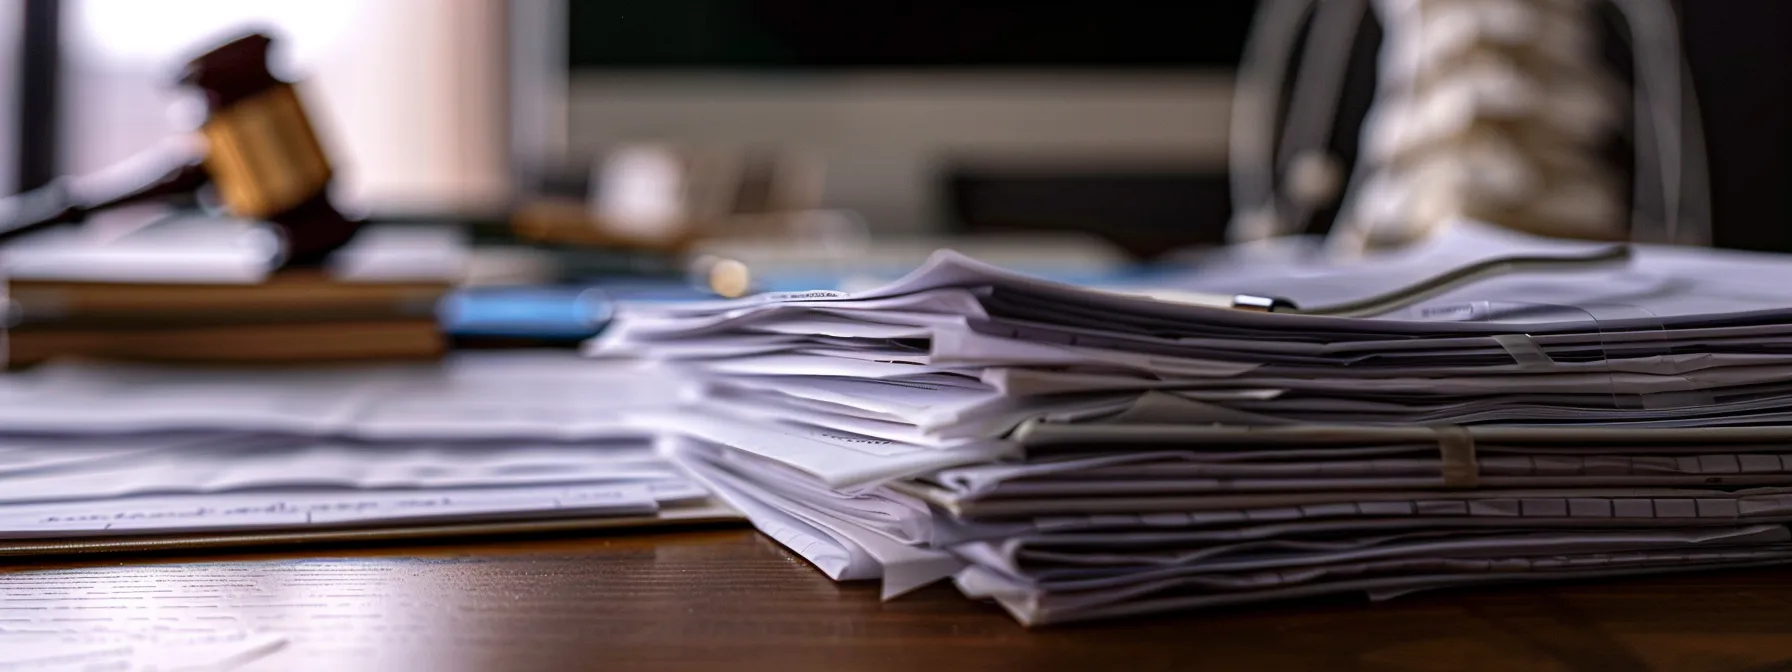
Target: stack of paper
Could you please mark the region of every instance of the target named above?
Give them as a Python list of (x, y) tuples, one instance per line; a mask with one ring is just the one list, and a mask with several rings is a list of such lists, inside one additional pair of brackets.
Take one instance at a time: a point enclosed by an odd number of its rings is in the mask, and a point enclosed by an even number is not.
[(667, 517), (723, 515), (701, 506), (708, 495), (654, 452), (651, 430), (630, 417), (633, 409), (665, 406), (674, 388), (629, 367), (584, 360), (569, 353), (510, 353), (455, 357), (444, 363), (297, 369), (207, 369), (64, 363), (0, 377), (0, 554), (125, 545), (118, 538), (216, 532), (215, 545), (245, 531), (322, 535), (325, 531), (410, 529), (406, 536), (426, 535), (447, 525), (484, 525), (487, 532), (515, 522), (602, 525), (611, 518), (648, 522)]
[(815, 292), (649, 311), (631, 310), (590, 348), (599, 357), (650, 359), (696, 386), (699, 394), (661, 419), (673, 457), (769, 533), (838, 579), (882, 578), (889, 595), (951, 575), (968, 595), (994, 599), (1025, 623), (1038, 624), (1345, 592), (1382, 597), (1435, 587), (1751, 565), (1792, 560), (1792, 448), (1792, 344), (1792, 264), (1771, 256), (1644, 247), (1627, 268), (1502, 274), (1367, 319), (1257, 312), (1189, 303), (1186, 292), (1240, 292), (1281, 297), (1314, 307), (1380, 294), (1467, 264), (1513, 257), (1575, 259), (1590, 247), (1505, 234), (1463, 223), (1419, 250), (1353, 265), (1314, 269), (1282, 263), (1242, 264), (1253, 252), (1236, 249), (1209, 266), (1231, 272), (1190, 274), (1169, 289), (1104, 290), (1047, 283), (945, 253), (889, 287), (853, 295)]

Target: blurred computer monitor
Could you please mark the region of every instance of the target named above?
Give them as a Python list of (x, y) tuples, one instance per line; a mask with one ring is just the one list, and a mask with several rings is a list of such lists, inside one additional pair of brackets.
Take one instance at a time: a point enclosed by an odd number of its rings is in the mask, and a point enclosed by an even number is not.
[[(1217, 239), (1226, 215), (1223, 169), (1231, 80), (1256, 3), (1060, 2), (922, 0), (871, 5), (808, 0), (610, 0), (609, 2), (511, 2), (513, 143), (522, 179), (540, 188), (580, 188), (594, 158), (621, 145), (647, 140), (718, 146), (783, 145), (817, 153), (826, 164), (826, 205), (858, 211), (880, 233), (1086, 228), (1153, 246)], [(1042, 188), (1082, 193), (1083, 210), (1053, 218), (1010, 197)], [(1094, 216), (1109, 197), (1147, 202), (1104, 218)]]

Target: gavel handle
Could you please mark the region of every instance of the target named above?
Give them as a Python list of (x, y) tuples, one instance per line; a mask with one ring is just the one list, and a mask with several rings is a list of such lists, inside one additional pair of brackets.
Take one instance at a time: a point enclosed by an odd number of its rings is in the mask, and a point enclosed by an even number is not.
[(0, 242), (31, 232), (57, 225), (80, 221), (90, 214), (114, 208), (194, 193), (210, 181), (202, 163), (194, 162), (178, 166), (148, 182), (121, 193), (100, 196), (97, 200), (82, 202), (66, 179), (60, 179), (42, 188), (0, 200)]

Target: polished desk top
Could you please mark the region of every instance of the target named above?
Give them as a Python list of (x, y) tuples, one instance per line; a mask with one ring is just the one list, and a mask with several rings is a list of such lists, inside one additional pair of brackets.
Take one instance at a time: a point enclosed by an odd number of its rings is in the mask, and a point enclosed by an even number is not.
[(945, 585), (882, 604), (873, 585), (835, 585), (778, 544), (744, 529), (709, 530), (372, 548), (323, 548), (312, 552), (112, 558), (0, 565), (0, 632), (263, 631), (287, 637), (287, 646), (250, 664), (247, 669), (417, 670), (532, 669), (930, 670), (1203, 669), (1792, 670), (1792, 571), (1756, 571), (1408, 596), (1385, 604), (1338, 601), (1034, 630), (1023, 629), (993, 606), (970, 602)]

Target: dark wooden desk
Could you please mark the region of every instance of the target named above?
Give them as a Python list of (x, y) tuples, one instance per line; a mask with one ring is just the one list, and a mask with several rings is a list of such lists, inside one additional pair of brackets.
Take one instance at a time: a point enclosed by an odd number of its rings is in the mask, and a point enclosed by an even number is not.
[(993, 607), (967, 601), (945, 585), (885, 604), (870, 585), (835, 585), (773, 542), (745, 530), (709, 531), (370, 549), (323, 549), (311, 555), (277, 554), (172, 557), (0, 566), (0, 631), (268, 630), (287, 636), (290, 644), (249, 669), (416, 670), (539, 669), (1011, 670), (1029, 672), (1070, 669), (1792, 670), (1792, 571), (1763, 571), (1413, 596), (1382, 605), (1337, 602), (1027, 631)]

